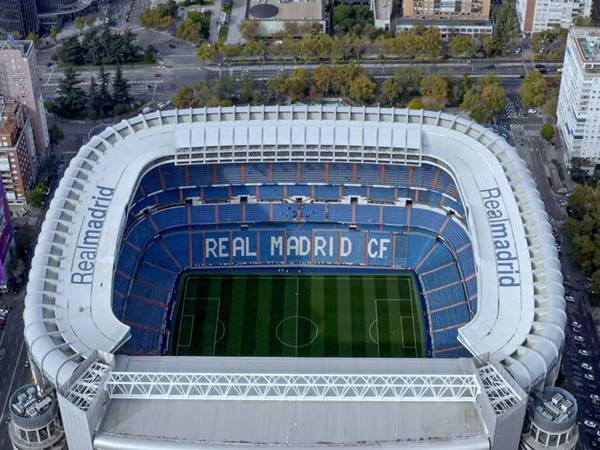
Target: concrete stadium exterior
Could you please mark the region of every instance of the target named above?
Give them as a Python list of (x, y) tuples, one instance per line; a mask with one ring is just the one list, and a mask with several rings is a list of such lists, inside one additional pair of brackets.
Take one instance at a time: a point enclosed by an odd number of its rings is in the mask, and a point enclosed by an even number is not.
[[(25, 335), (38, 384), (56, 391), (70, 449), (216, 448), (225, 445), (345, 446), (349, 445), (433, 448), (517, 448), (528, 392), (554, 384), (559, 368), (566, 320), (561, 270), (550, 225), (532, 176), (516, 152), (504, 139), (470, 120), (437, 112), (382, 108), (291, 105), (161, 111), (126, 120), (106, 130), (83, 146), (68, 168), (52, 200), (35, 252), (26, 296)], [(114, 354), (128, 338), (129, 328), (112, 314), (112, 276), (128, 207), (141, 175), (155, 164), (167, 161), (183, 164), (209, 164), (235, 162), (321, 161), (420, 165), (424, 161), (440, 166), (454, 176), (464, 204), (477, 267), (478, 309), (474, 319), (459, 330), (459, 340), (472, 355), (473, 359), (345, 360), (318, 358), (309, 362), (277, 358), (258, 359), (246, 358), (134, 357)], [(196, 427), (195, 417), (202, 411), (205, 420), (225, 421), (224, 429)], [(93, 245), (94, 258), (80, 258), (82, 241)], [(273, 419), (270, 425), (257, 423), (256, 410)], [(323, 423), (326, 417), (347, 418), (348, 428), (339, 423)], [(350, 426), (355, 415), (372, 417)]]

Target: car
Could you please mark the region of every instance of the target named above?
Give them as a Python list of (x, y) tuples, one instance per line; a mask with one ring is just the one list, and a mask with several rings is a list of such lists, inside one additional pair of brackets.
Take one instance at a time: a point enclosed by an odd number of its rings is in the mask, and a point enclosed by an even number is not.
[(144, 108), (143, 108), (142, 112), (143, 114), (147, 114), (153, 111), (151, 107), (146, 107)]
[(518, 47), (515, 51), (516, 54), (520, 54), (521, 53), (523, 49), (520, 47)]
[(583, 356), (589, 356), (590, 354), (591, 353), (587, 350), (583, 349), (579, 349), (578, 351), (578, 355), (579, 354)]
[(557, 72), (562, 73), (564, 69), (561, 67), (557, 69)]
[(566, 296), (565, 294), (565, 301), (569, 302), (574, 303), (575, 301), (574, 297), (571, 295), (567, 294)]
[(177, 47), (175, 46), (177, 45), (170, 43), (168, 44), (169, 48), (173, 49)]
[(578, 329), (581, 328), (581, 324), (579, 322), (575, 321), (573, 321), (572, 324), (573, 327)]
[(588, 371), (592, 371), (592, 366), (589, 364), (584, 362), (584, 363), (581, 364), (581, 367), (586, 370)]
[(544, 64), (538, 63), (533, 66), (537, 69), (547, 68), (548, 67)]
[(590, 398), (593, 400), (600, 400), (600, 396), (596, 394), (590, 394)]
[(589, 381), (594, 381), (595, 379), (595, 378), (592, 374), (586, 373), (584, 376), (585, 379)]
[(28, 359), (26, 359), (24, 363), (24, 367), (27, 368), (31, 367), (30, 366), (30, 363)]
[(579, 335), (576, 335), (572, 338), (576, 341), (579, 342), (584, 342), (584, 338), (583, 337)]
[(585, 419), (584, 422), (583, 422), (586, 427), (593, 428), (597, 428), (597, 423), (594, 421), (587, 419)]
[(537, 114), (537, 110), (532, 108), (528, 110), (528, 113), (531, 114)]

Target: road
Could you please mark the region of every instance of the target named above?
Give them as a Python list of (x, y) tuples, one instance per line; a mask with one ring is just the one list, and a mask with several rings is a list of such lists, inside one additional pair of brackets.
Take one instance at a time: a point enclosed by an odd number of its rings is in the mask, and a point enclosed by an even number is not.
[(0, 378), (2, 382), (0, 386), (0, 406), (2, 410), (0, 428), (0, 450), (11, 450), (12, 446), (8, 434), (8, 427), (6, 419), (10, 414), (8, 407), (8, 402), (11, 394), (18, 387), (32, 381), (30, 369), (25, 366), (27, 355), (26, 347), (24, 343), (23, 326), (24, 289), (18, 295), (3, 295), (0, 301), (0, 307), (10, 309), (6, 325), (0, 333)]
[[(124, 77), (130, 81), (132, 95), (147, 95), (157, 85), (157, 98), (164, 99), (172, 97), (183, 84), (193, 85), (201, 80), (214, 79), (226, 74), (239, 81), (243, 75), (250, 73), (258, 80), (264, 80), (286, 73), (291, 73), (297, 66), (312, 70), (317, 64), (253, 64), (221, 66), (207, 65), (197, 58), (193, 46), (180, 42), (166, 35), (162, 40), (156, 40), (153, 45), (159, 50), (159, 62), (154, 65), (139, 65), (123, 66)], [(466, 74), (476, 78), (495, 73), (502, 81), (507, 92), (516, 92), (520, 86), (522, 78), (528, 69), (523, 63), (512, 61), (504, 61), (493, 63), (476, 62), (441, 62), (416, 64), (427, 73), (437, 73), (453, 77), (460, 77)], [(63, 68), (41, 64), (38, 69), (45, 98), (50, 99), (57, 97), (58, 80), (63, 76)], [(370, 75), (377, 79), (383, 79), (393, 76), (396, 71), (405, 67), (416, 67), (414, 62), (390, 62), (382, 63), (365, 63), (361, 64)], [(83, 67), (79, 70), (84, 87), (88, 82), (91, 75), (97, 76), (99, 69), (95, 67)], [(552, 63), (547, 65), (554, 70), (562, 64)], [(156, 32), (151, 34), (156, 38)]]

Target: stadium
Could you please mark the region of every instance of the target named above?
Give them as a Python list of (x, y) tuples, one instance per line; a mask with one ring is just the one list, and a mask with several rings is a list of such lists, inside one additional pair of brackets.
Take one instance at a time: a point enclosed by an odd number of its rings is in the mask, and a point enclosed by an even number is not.
[(529, 393), (554, 384), (559, 368), (566, 320), (561, 272), (551, 228), (532, 176), (516, 152), (503, 138), (467, 119), (438, 112), (383, 108), (289, 105), (159, 111), (120, 122), (91, 139), (72, 160), (52, 200), (35, 250), (26, 297), (25, 336), (38, 386), (56, 393), (69, 449), (216, 448), (234, 446), (488, 449), (517, 448)]

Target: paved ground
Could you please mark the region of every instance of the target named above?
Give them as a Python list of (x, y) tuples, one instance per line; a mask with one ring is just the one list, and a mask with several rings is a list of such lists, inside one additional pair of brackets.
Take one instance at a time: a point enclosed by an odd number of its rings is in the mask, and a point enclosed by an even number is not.
[(248, 0), (232, 0), (232, 8), (229, 25), (228, 34), (226, 42), (228, 44), (238, 44), (244, 42), (244, 40), (239, 30), (239, 26), (246, 16), (246, 11)]
[(8, 317), (7, 323), (4, 329), (0, 331), (0, 381), (0, 406), (2, 410), (0, 428), (0, 450), (8, 450), (12, 449), (9, 438), (6, 418), (10, 416), (8, 408), (8, 401), (11, 393), (18, 387), (31, 381), (30, 369), (25, 366), (27, 355), (23, 334), (23, 318), (22, 318), (24, 294), (24, 290), (16, 295), (3, 295), (0, 299), (0, 307), (12, 308)]

